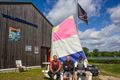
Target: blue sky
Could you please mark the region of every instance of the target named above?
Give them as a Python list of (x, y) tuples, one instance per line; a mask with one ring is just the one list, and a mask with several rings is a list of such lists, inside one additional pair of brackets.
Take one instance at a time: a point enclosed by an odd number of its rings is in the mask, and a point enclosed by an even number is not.
[[(96, 48), (100, 50), (101, 51), (120, 51), (120, 0), (78, 0), (78, 2), (87, 13), (88, 15), (89, 20), (89, 24), (87, 25), (82, 21), (80, 19), (79, 23), (78, 30), (82, 46), (85, 47), (89, 48), (89, 50), (92, 50)], [(61, 22), (66, 18), (71, 15), (75, 16), (76, 4), (75, 0), (32, 0), (32, 1), (32, 2), (46, 17), (54, 26), (58, 25)], [(31, 0), (22, 0), (23, 1), (31, 1)]]
[[(89, 25), (87, 25), (84, 23), (80, 23), (79, 26), (81, 31), (84, 31), (88, 28), (92, 28), (90, 27), (95, 28), (98, 30), (99, 30), (106, 25), (111, 23), (110, 16), (107, 12), (107, 9), (110, 8), (111, 8), (120, 4), (120, 0), (101, 0), (102, 1), (104, 2), (101, 2), (101, 9), (98, 11), (100, 11), (100, 15), (99, 16), (95, 16), (97, 15), (90, 17), (92, 16), (88, 16), (89, 18)], [(32, 0), (32, 1), (41, 12), (47, 17), (48, 13), (52, 10), (59, 0)], [(59, 25), (59, 21), (57, 22), (52, 21), (48, 18), (52, 24), (56, 26), (58, 23)], [(106, 21), (108, 22), (103, 22)], [(93, 1), (95, 0), (91, 0)], [(99, 0), (97, 0), (99, 1), (101, 1)]]

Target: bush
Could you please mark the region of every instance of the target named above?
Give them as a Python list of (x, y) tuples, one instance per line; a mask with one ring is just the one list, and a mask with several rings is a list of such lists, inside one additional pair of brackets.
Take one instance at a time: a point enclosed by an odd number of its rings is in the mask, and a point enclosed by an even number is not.
[(92, 59), (87, 60), (91, 63), (100, 63), (113, 64), (120, 64), (120, 60), (116, 59), (112, 60), (102, 60)]

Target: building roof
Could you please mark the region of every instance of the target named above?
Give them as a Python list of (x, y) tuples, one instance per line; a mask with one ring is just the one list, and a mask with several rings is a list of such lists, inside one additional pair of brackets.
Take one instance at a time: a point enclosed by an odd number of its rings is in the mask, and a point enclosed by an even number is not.
[(32, 4), (33, 6), (33, 8), (34, 6), (36, 10), (43, 16), (45, 20), (47, 20), (49, 24), (53, 27), (53, 25), (43, 14), (32, 2), (32, 0), (23, 0), (19, 1), (13, 0), (0, 0), (0, 4)]
[(0, 2), (32, 2), (32, 0), (0, 0)]

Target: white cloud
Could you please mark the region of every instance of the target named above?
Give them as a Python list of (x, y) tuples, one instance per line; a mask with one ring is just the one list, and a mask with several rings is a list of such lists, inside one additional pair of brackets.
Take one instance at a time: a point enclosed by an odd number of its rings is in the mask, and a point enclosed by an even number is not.
[[(87, 47), (91, 50), (96, 48), (102, 51), (113, 51), (120, 50), (120, 35), (119, 37), (120, 33), (120, 14), (119, 16), (120, 10), (120, 5), (116, 6), (118, 7), (111, 8), (107, 10), (110, 15), (110, 17), (112, 21), (112, 23), (108, 25), (107, 25), (103, 28), (100, 30), (99, 31), (94, 28), (85, 30), (84, 32), (79, 31), (81, 43), (83, 47)], [(51, 11), (48, 13), (47, 18), (55, 25), (62, 21), (63, 20), (67, 17), (72, 14), (75, 15), (76, 10), (75, 7), (76, 7), (75, 4), (75, 0), (58, 0), (58, 1)], [(99, 15), (99, 12), (101, 8), (101, 4), (102, 0), (79, 0), (79, 2), (83, 9), (88, 13), (89, 17), (91, 16), (95, 16)]]
[(57, 4), (56, 4), (52, 10), (48, 13), (47, 17), (52, 23), (56, 25), (58, 23), (68, 16), (75, 13), (75, 0), (58, 0)]
[(87, 30), (83, 32), (79, 31), (81, 41), (82, 45), (82, 46), (87, 47), (91, 50), (96, 48), (102, 51), (113, 51), (120, 50), (120, 35), (119, 37), (120, 33), (120, 30), (119, 25), (111, 24), (107, 26), (106, 26), (99, 31), (98, 31), (94, 29), (87, 29)]
[(91, 39), (99, 39), (100, 38), (99, 33), (99, 31), (97, 31), (93, 28), (94, 29), (87, 29), (86, 31), (82, 32), (79, 33), (82, 34), (81, 37), (82, 40)]
[[(75, 15), (76, 13), (76, 2), (74, 2), (78, 0), (57, 0), (59, 1), (55, 4), (57, 5), (54, 5), (53, 9), (48, 13), (47, 17), (55, 26), (57, 24), (67, 17), (71, 15)], [(100, 5), (98, 4), (100, 4), (100, 0), (95, 1), (97, 2), (94, 1), (94, 2), (91, 0), (79, 0), (80, 5), (84, 8), (82, 9), (86, 9), (85, 10), (88, 14), (89, 16), (93, 16), (97, 14), (98, 14)]]
[(119, 23), (120, 25), (120, 5), (116, 6), (118, 7), (115, 7), (108, 9), (108, 13), (109, 12), (111, 16), (110, 16), (113, 22), (115, 23)]
[(101, 0), (95, 0), (97, 1), (93, 0), (78, 0), (80, 5), (84, 8), (82, 9), (86, 9), (85, 10), (89, 16), (96, 16), (94, 15), (99, 14), (99, 12), (101, 5), (100, 6)]
[(105, 27), (101, 30), (101, 34), (102, 34), (106, 37), (108, 37), (116, 33), (120, 32), (120, 26), (116, 24), (113, 24), (109, 25)]
[(120, 50), (120, 5), (117, 6), (112, 8), (110, 8), (107, 10), (110, 15), (110, 16), (112, 23), (106, 26), (100, 30), (98, 31), (95, 29), (94, 28), (85, 30), (84, 32), (79, 31), (81, 41), (82, 45), (82, 46), (87, 47), (91, 50), (96, 48), (102, 51), (116, 51)]

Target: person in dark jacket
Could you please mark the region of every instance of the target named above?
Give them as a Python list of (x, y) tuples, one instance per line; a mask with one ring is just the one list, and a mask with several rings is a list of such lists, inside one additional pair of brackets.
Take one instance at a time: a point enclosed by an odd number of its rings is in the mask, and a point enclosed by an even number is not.
[(61, 64), (56, 55), (55, 56), (54, 54), (53, 59), (50, 64), (50, 71), (48, 73), (49, 77), (50, 75), (50, 80), (54, 80), (54, 76), (57, 75), (57, 80), (60, 80), (60, 76)]
[(69, 77), (69, 80), (72, 80), (73, 76), (74, 67), (74, 63), (69, 55), (68, 57), (67, 55), (67, 59), (63, 62), (63, 80), (64, 80)]

